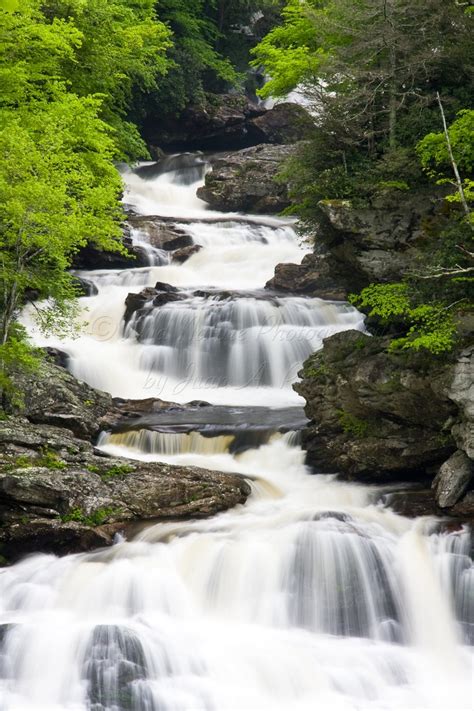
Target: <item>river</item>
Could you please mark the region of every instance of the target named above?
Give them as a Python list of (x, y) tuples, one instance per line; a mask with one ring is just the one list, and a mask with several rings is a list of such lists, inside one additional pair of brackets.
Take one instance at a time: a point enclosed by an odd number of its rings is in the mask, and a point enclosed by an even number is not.
[[(278, 262), (299, 262), (308, 248), (299, 242), (291, 220), (213, 213), (195, 195), (207, 167), (201, 159), (173, 162), (167, 172), (127, 171), (125, 202), (139, 214), (169, 216), (203, 248), (182, 264), (172, 263), (169, 254), (149, 243), (147, 231), (133, 230), (134, 241), (146, 250), (151, 265), (136, 269), (82, 272), (81, 276), (94, 283), (98, 294), (81, 300), (87, 325), (79, 338), (56, 342), (31, 330), (38, 344), (58, 345), (69, 354), (71, 372), (92, 385), (124, 398), (160, 398), (174, 402), (206, 401), (245, 432), (245, 446), (235, 447), (235, 435), (197, 431), (143, 429), (129, 433), (102, 433), (98, 445), (106, 452), (149, 461), (164, 461), (240, 473), (253, 483), (247, 504), (205, 521), (165, 523), (149, 526), (129, 542), (119, 537), (112, 549), (60, 558), (38, 554), (0, 572), (0, 708), (9, 711), (291, 711), (459, 710), (472, 708), (473, 676), (474, 576), (467, 530), (442, 533), (434, 519), (407, 520), (378, 505), (376, 488), (338, 482), (334, 475), (316, 475), (307, 470), (297, 432), (282, 432), (275, 422), (292, 421), (303, 405), (291, 386), (304, 359), (330, 334), (349, 328), (364, 329), (360, 314), (346, 304), (274, 294), (262, 289)], [(124, 298), (160, 281), (178, 287), (180, 299), (156, 308), (151, 303), (124, 325)], [(266, 433), (258, 442), (250, 437), (256, 414)]]

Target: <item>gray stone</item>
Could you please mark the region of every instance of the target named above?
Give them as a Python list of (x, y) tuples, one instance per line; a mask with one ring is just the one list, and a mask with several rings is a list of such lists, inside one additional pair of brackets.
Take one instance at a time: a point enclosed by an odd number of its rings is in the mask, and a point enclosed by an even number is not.
[(280, 146), (262, 145), (217, 157), (213, 162), (212, 170), (206, 175), (204, 186), (198, 189), (197, 195), (214, 209), (224, 211), (238, 211), (262, 214), (280, 212), (290, 204), (287, 185), (275, 180), (285, 161), (296, 152), (296, 146)]
[(15, 387), (23, 393), (21, 406), (16, 408), (16, 413), (28, 418), (31, 422), (36, 423), (56, 425), (69, 429), (79, 437), (89, 439), (99, 432), (99, 420), (112, 408), (112, 399), (110, 395), (94, 389), (75, 378), (63, 368), (47, 359), (41, 365), (38, 372), (30, 374), (24, 372), (16, 374), (13, 379)]
[(434, 490), (437, 503), (442, 508), (447, 508), (453, 506), (460, 501), (466, 492), (473, 477), (474, 470), (472, 462), (464, 452), (458, 450), (441, 466), (438, 474), (434, 480), (432, 486)]
[(90, 443), (76, 438), (70, 430), (49, 425), (33, 424), (22, 418), (12, 418), (0, 424), (0, 544), (3, 555), (10, 559), (32, 551), (72, 552), (112, 542), (110, 533), (133, 522), (186, 517), (206, 517), (245, 501), (250, 492), (249, 484), (243, 477), (191, 467), (172, 466), (160, 463), (143, 463), (97, 455)]
[(414, 353), (409, 360), (401, 354), (387, 352), (388, 339), (372, 337), (356, 331), (346, 331), (326, 339), (322, 350), (309, 358), (300, 374), (303, 379), (293, 387), (306, 399), (306, 415), (311, 421), (304, 438), (309, 463), (325, 472), (341, 472), (344, 477), (372, 481), (418, 481), (432, 477), (434, 473), (455, 449), (454, 441), (449, 431), (449, 423), (453, 422), (457, 412), (456, 405), (445, 395), (451, 376), (449, 365), (436, 364), (428, 371), (422, 367), (422, 357)]

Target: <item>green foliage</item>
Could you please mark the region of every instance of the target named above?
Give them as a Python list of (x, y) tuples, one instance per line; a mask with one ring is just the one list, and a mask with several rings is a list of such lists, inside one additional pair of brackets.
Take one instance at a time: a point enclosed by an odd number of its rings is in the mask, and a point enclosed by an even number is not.
[[(449, 126), (448, 132), (454, 158), (460, 171), (464, 175), (463, 186), (465, 197), (468, 202), (474, 202), (474, 181), (472, 177), (474, 166), (474, 110), (463, 110), (458, 113), (457, 119)], [(460, 197), (454, 177), (446, 137), (443, 132), (427, 134), (417, 145), (416, 150), (424, 169), (430, 178), (434, 179), (438, 185), (449, 184), (456, 188), (455, 192), (447, 197), (448, 201), (459, 203)]]
[(404, 283), (373, 284), (365, 289), (358, 295), (352, 295), (348, 298), (356, 306), (367, 312), (370, 318), (376, 318), (383, 325), (397, 323), (405, 332), (404, 336), (391, 340), (390, 350), (409, 349), (417, 351), (424, 350), (437, 355), (450, 352), (455, 344), (457, 329), (456, 321), (448, 307), (443, 302), (436, 302), (429, 304), (415, 302), (415, 297), (408, 284)]
[(37, 371), (40, 365), (42, 358), (41, 352), (31, 347), (26, 337), (24, 329), (19, 324), (13, 323), (10, 327), (8, 337), (0, 347), (0, 392), (3, 396), (0, 405), (0, 419), (6, 419), (7, 415), (3, 409), (8, 401), (10, 405), (17, 407), (22, 405), (22, 395), (13, 385), (12, 377), (17, 373), (21, 372), (32, 373)]
[(320, 38), (308, 13), (314, 3), (303, 3), (299, 0), (290, 0), (282, 11), (283, 24), (273, 28), (253, 51), (254, 58), (253, 63), (256, 67), (263, 65), (271, 78), (259, 93), (264, 97), (281, 97), (286, 95), (301, 83), (316, 75), (327, 55), (324, 48), (320, 46)]

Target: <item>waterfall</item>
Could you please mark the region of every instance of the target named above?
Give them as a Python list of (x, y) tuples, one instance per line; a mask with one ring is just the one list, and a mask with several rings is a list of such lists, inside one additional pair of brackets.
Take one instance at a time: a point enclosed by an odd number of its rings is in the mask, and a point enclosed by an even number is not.
[[(269, 293), (262, 289), (279, 261), (300, 261), (304, 251), (289, 220), (211, 213), (195, 195), (207, 169), (205, 158), (186, 155), (126, 172), (125, 202), (142, 215), (169, 215), (202, 249), (181, 266), (151, 251), (148, 268), (80, 273), (95, 286), (97, 294), (80, 300), (87, 325), (78, 339), (61, 341), (37, 333), (28, 310), (23, 319), (37, 343), (58, 346), (67, 352), (73, 374), (120, 397), (159, 397), (183, 403), (201, 399), (211, 404), (143, 417), (126, 431), (103, 432), (97, 445), (103, 452), (148, 461), (161, 461), (240, 474), (252, 484), (248, 503), (208, 520), (158, 523), (104, 551), (63, 557), (36, 555), (0, 571), (0, 709), (10, 711), (290, 711), (471, 710), (473, 686), (474, 573), (468, 529), (442, 531), (435, 520), (408, 520), (377, 505), (377, 488), (339, 482), (334, 474), (316, 475), (306, 469), (298, 431), (301, 401), (290, 388), (304, 359), (332, 332), (365, 328), (360, 314), (347, 304)], [(159, 281), (177, 287), (178, 299), (157, 307), (151, 298), (125, 323), (125, 297)], [(146, 232), (131, 232), (136, 243), (147, 244)]]

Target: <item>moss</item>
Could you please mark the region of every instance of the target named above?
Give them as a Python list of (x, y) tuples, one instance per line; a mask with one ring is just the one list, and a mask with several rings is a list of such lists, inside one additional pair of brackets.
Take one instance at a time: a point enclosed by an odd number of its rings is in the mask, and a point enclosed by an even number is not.
[(400, 392), (403, 389), (400, 381), (399, 376), (392, 376), (387, 382), (383, 383), (378, 383), (375, 387), (377, 391), (383, 394), (388, 394), (396, 392)]
[(345, 433), (350, 434), (359, 439), (365, 438), (370, 435), (372, 428), (370, 423), (344, 410), (338, 410), (337, 414), (340, 425)]
[(105, 523), (110, 517), (119, 515), (121, 511), (120, 510), (109, 507), (100, 508), (88, 514), (85, 513), (80, 507), (73, 509), (68, 513), (62, 516), (61, 519), (63, 523), (71, 522), (75, 522), (92, 527), (99, 526)]
[(99, 475), (103, 481), (106, 481), (115, 478), (122, 478), (135, 471), (135, 467), (131, 465), (123, 464), (125, 465), (115, 465), (106, 469), (95, 465), (90, 465), (87, 467), (88, 471)]
[(330, 375), (330, 368), (325, 364), (323, 363), (318, 366), (309, 365), (304, 371), (304, 376), (308, 378), (319, 380), (323, 380)]
[(2, 463), (1, 467), (4, 472), (14, 472), (35, 467), (46, 468), (52, 470), (61, 470), (67, 467), (67, 463), (60, 458), (56, 452), (48, 449), (42, 449), (39, 456), (20, 455), (13, 457), (9, 460)]

